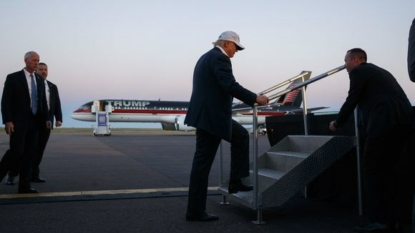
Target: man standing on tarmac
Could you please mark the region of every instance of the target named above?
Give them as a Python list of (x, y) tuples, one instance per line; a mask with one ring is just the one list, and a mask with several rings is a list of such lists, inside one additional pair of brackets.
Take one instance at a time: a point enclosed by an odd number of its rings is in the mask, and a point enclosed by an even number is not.
[[(56, 118), (56, 126), (59, 127), (62, 125), (62, 113), (60, 99), (58, 89), (56, 85), (46, 79), (48, 75), (48, 66), (44, 63), (39, 63), (37, 68), (36, 73), (41, 76), (44, 84), (47, 107), (49, 115), (51, 122), (51, 128), (45, 128), (41, 127), (38, 132), (38, 137), (36, 149), (36, 154), (34, 158), (31, 175), (31, 182), (40, 183), (46, 182), (47, 181), (39, 177), (40, 169), (39, 171), (39, 166), (43, 157), (43, 154), (49, 138), (53, 124), (54, 118)], [(10, 170), (6, 182), (7, 185), (14, 185), (14, 180), (19, 174), (19, 165)]]
[(193, 88), (190, 103), (184, 123), (188, 125), (196, 128), (196, 146), (190, 178), (188, 206), (186, 216), (186, 221), (211, 221), (218, 220), (218, 216), (206, 213), (206, 202), (209, 173), (216, 154), (217, 149), (222, 139), (231, 142), (231, 165), (230, 180), (228, 189), (229, 193), (234, 193), (252, 190), (252, 186), (249, 186), (242, 183), (241, 178), (249, 176), (249, 135), (247, 130), (237, 122), (232, 119), (232, 105), (233, 97), (237, 98), (249, 105), (252, 106), (256, 103), (263, 105), (267, 104), (269, 100), (267, 96), (260, 96), (246, 89), (237, 83), (233, 75), (231, 61), (231, 59), (238, 50), (243, 50), (238, 34), (232, 31), (226, 31), (221, 34), (216, 42), (214, 43), (215, 47), (200, 57), (195, 67), (193, 77)]
[(19, 173), (20, 177), (18, 191), (20, 193), (35, 193), (39, 192), (31, 187), (31, 172), (36, 151), (36, 147), (39, 128), (50, 128), (51, 123), (47, 112), (44, 86), (42, 80), (35, 71), (39, 63), (39, 55), (33, 51), (25, 53), (24, 59), (26, 66), (20, 71), (8, 75), (5, 82), (2, 97), (1, 105), (2, 117), (6, 132), (10, 136), (10, 140), (9, 144), (10, 148), (5, 154), (0, 162), (0, 182), (11, 168), (19, 166)]
[(47, 80), (48, 72), (48, 66), (44, 63), (39, 63), (38, 67), (36, 72), (42, 77), (44, 81), (48, 112), (49, 112), (49, 116), (51, 121), (51, 128), (49, 129), (44, 128), (39, 130), (37, 149), (32, 170), (32, 182), (40, 183), (44, 183), (46, 181), (39, 177), (40, 169), (39, 171), (39, 166), (43, 157), (43, 154), (50, 136), (51, 130), (53, 127), (54, 117), (56, 120), (56, 127), (60, 127), (62, 124), (62, 115), (61, 104), (58, 89), (56, 85), (51, 82)]
[(400, 158), (404, 140), (410, 134), (413, 118), (412, 107), (405, 93), (394, 77), (388, 71), (370, 63), (366, 63), (367, 59), (366, 52), (358, 47), (347, 51), (345, 58), (345, 64), (350, 80), (350, 88), (345, 102), (341, 108), (336, 120), (331, 122), (329, 126), (330, 130), (335, 131), (345, 123), (356, 107), (361, 111), (362, 120), (361, 124), (366, 136), (364, 144), (363, 163), (363, 170), (365, 214), (370, 222), (365, 225), (355, 227), (354, 231), (363, 232), (385, 231), (395, 227), (396, 207), (394, 202), (396, 181), (392, 171)]

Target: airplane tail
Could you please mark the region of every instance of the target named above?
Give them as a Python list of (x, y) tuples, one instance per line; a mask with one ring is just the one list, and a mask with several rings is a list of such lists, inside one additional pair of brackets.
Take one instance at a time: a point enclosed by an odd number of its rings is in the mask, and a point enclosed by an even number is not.
[[(281, 96), (273, 103), (274, 105), (285, 106), (300, 107), (302, 103), (302, 95), (301, 88), (294, 90), (287, 93)], [(285, 89), (290, 89), (297, 85), (298, 84), (303, 82), (303, 80), (299, 79), (298, 79), (294, 81)], [(304, 81), (306, 81), (310, 78), (311, 74), (312, 73), (308, 73), (308, 74), (304, 76)], [(306, 72), (304, 70), (301, 74)]]

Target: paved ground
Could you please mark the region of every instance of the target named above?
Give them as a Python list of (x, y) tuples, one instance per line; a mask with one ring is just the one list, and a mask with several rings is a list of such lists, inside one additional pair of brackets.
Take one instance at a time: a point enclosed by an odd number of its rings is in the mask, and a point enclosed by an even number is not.
[[(17, 186), (6, 186), (4, 182), (0, 184), (0, 233), (19, 232), (43, 233), (54, 232), (132, 232), (136, 233), (153, 232), (291, 232), (351, 232), (353, 226), (362, 222), (353, 203), (311, 199), (304, 199), (300, 193), (281, 207), (263, 210), (264, 225), (256, 225), (251, 222), (257, 219), (257, 212), (239, 204), (220, 205), (222, 198), (216, 190), (220, 180), (219, 173), (218, 155), (209, 178), (211, 189), (208, 196), (207, 211), (219, 215), (220, 220), (215, 222), (185, 222), (188, 180), (195, 143), (195, 134), (114, 134), (109, 137), (94, 137), (89, 133), (52, 133), (41, 167), (41, 177), (48, 181), (43, 184), (32, 184), (42, 193), (29, 195), (17, 194)], [(223, 144), (225, 180), (229, 171), (229, 143)], [(267, 151), (270, 147), (266, 136), (259, 136), (259, 154)], [(8, 138), (3, 133), (0, 137), (0, 154), (4, 153), (8, 147)]]

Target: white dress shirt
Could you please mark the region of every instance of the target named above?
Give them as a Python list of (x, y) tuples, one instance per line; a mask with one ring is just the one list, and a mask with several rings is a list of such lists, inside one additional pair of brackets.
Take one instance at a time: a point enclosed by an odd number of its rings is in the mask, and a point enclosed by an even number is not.
[(49, 86), (46, 80), (44, 80), (45, 88), (46, 98), (47, 102), (48, 110), (50, 110), (50, 91)]

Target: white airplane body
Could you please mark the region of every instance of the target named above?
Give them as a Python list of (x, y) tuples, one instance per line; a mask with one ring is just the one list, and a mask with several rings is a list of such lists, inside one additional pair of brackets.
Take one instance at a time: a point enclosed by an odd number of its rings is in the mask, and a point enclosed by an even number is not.
[[(170, 130), (191, 130), (195, 128), (184, 125), (184, 120), (189, 102), (175, 101), (170, 101), (132, 100), (98, 100), (100, 101), (89, 102), (83, 105), (72, 113), (71, 117), (77, 120), (91, 122), (96, 121), (96, 117), (92, 107), (95, 103), (99, 102), (100, 106), (111, 106), (112, 110), (108, 116), (109, 118), (109, 122), (131, 122), (154, 123), (162, 123), (163, 129)], [(288, 110), (297, 110), (300, 108), (282, 107), (287, 111), (274, 110), (275, 106), (269, 105), (269, 107), (258, 110), (258, 124), (265, 124), (265, 116), (271, 116), (286, 115)], [(232, 116), (234, 120), (243, 125), (252, 125), (253, 120), (252, 111), (245, 111), (242, 113), (237, 113)], [(102, 110), (106, 108), (101, 107)]]
[[(110, 109), (108, 116), (110, 122), (131, 122), (154, 123), (161, 123), (164, 130), (178, 130), (187, 131), (195, 129), (184, 124), (184, 120), (186, 115), (189, 102), (183, 101), (142, 100), (120, 100), (108, 99), (104, 100), (92, 101), (84, 104), (72, 113), (71, 117), (76, 120), (93, 122), (97, 119), (96, 112), (94, 108), (98, 106), (98, 111), (104, 111), (107, 105)], [(273, 103), (258, 109), (258, 125), (264, 125), (266, 117), (271, 116), (277, 116), (302, 113), (303, 109), (300, 108), (302, 101), (301, 89), (295, 89), (283, 95)], [(233, 112), (232, 118), (239, 123), (243, 125), (253, 125), (252, 108), (245, 104), (234, 104), (232, 108)], [(316, 107), (318, 108), (308, 109), (309, 111), (322, 109), (326, 107)], [(294, 81), (291, 85), (295, 85)]]

